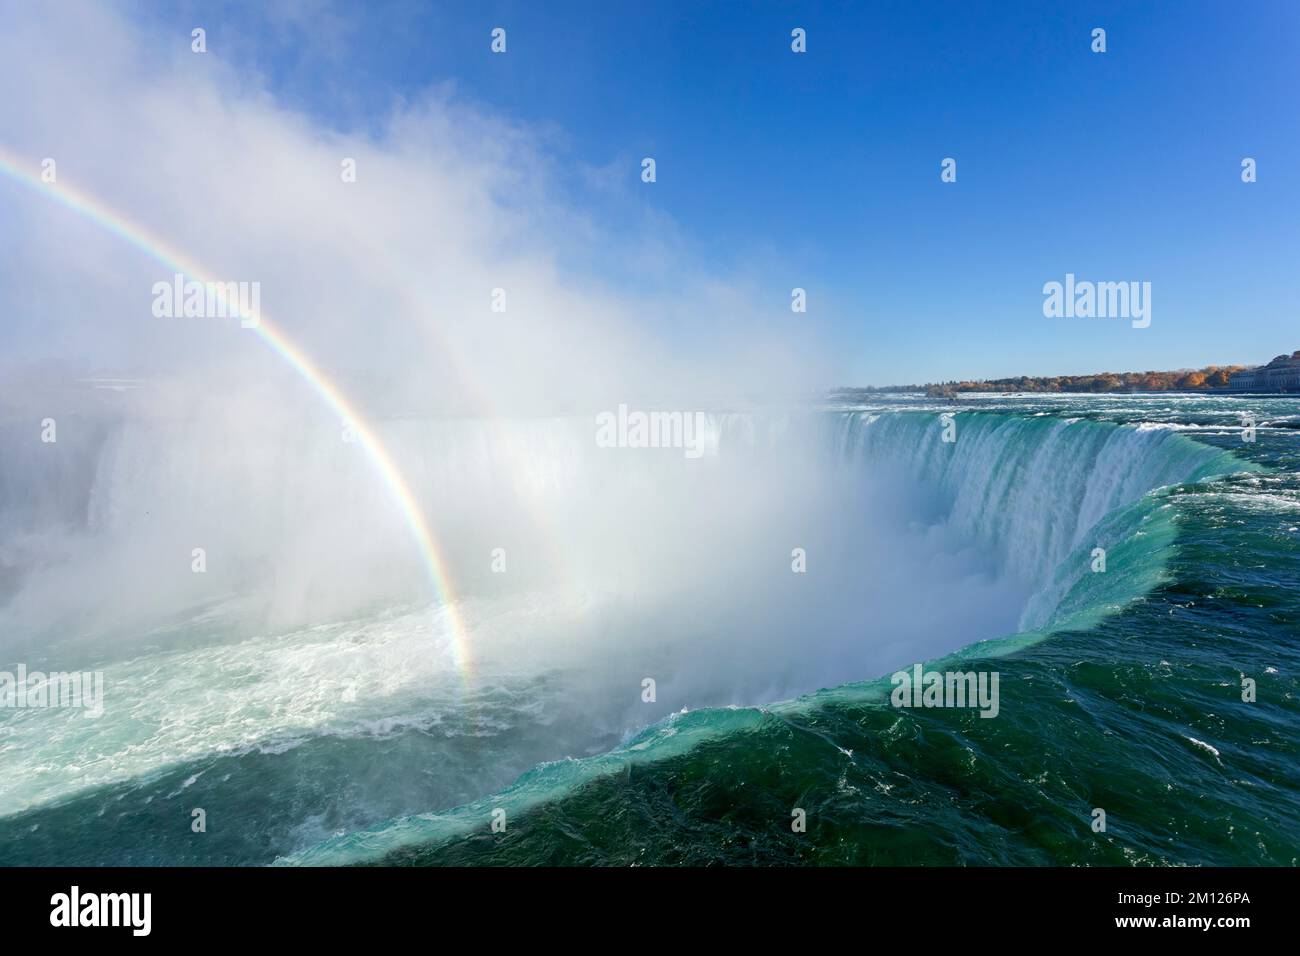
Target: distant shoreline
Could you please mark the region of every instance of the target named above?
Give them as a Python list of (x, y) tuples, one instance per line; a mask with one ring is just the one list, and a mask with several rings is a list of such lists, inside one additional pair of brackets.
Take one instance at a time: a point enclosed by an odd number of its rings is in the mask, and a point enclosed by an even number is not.
[(1033, 390), (964, 388), (959, 390), (945, 390), (932, 386), (866, 386), (862, 387), (840, 387), (831, 390), (830, 395), (840, 397), (869, 394), (923, 395), (927, 397), (952, 398), (962, 395), (974, 397), (985, 396), (1004, 396), (1011, 397), (1041, 395), (1076, 396), (1108, 395), (1115, 396), (1148, 395), (1236, 397), (1276, 397), (1281, 398), (1296, 397), (1297, 392), (1279, 391), (1258, 391), (1222, 387), (1191, 389), (1178, 388), (1160, 389), (1124, 389), (1105, 391), (1088, 391), (1064, 389), (1056, 390)]
[(894, 386), (864, 390), (886, 392), (918, 391), (932, 397), (946, 397), (964, 393), (1113, 394), (1179, 393), (1204, 394), (1233, 393), (1229, 382), (1233, 375), (1251, 367), (1240, 364), (1168, 371), (1105, 372), (1082, 375), (1042, 376), (1021, 376), (989, 380), (958, 380), (920, 385)]
[(1272, 394), (1283, 396), (1300, 392), (1300, 350), (1278, 355), (1265, 365), (1255, 366), (1233, 365), (1212, 365), (1197, 369), (1180, 369), (1171, 371), (1105, 372), (1081, 375), (1039, 376), (1020, 376), (988, 380), (953, 380), (940, 383), (861, 389), (855, 391), (895, 392), (918, 391), (932, 397), (949, 397), (964, 393), (1066, 394)]

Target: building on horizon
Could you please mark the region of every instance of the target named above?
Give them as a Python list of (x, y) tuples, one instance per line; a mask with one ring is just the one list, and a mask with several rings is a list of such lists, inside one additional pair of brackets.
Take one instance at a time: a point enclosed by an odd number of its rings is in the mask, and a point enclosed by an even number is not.
[(1228, 389), (1233, 391), (1274, 392), (1300, 391), (1300, 349), (1289, 355), (1283, 354), (1274, 358), (1266, 365), (1233, 373), (1229, 378)]

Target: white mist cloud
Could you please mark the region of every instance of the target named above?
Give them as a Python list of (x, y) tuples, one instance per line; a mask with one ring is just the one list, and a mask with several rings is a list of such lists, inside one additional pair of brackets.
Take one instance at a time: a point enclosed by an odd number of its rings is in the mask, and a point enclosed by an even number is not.
[[(143, 628), (185, 607), (270, 588), (265, 626), (331, 617), (370, 600), (428, 596), (428, 585), (388, 490), (338, 442), (339, 422), (289, 366), (235, 319), (155, 317), (153, 286), (175, 271), (122, 237), (39, 193), (69, 188), (96, 198), (222, 281), (258, 282), (262, 311), (376, 420), (443, 414), (484, 418), (563, 412), (581, 418), (622, 403), (668, 402), (678, 409), (755, 393), (797, 393), (831, 380), (786, 298), (761, 302), (754, 275), (716, 275), (694, 262), (700, 249), (667, 215), (614, 196), (601, 162), (564, 154), (557, 133), (504, 120), (445, 85), (394, 105), (356, 130), (344, 130), (285, 104), (255, 68), (257, 36), (209, 31), (207, 54), (192, 53), (189, 34), (131, 17), (113, 5), (6, 5), (0, 35), (0, 88), (24, 94), (0, 97), (0, 149), (34, 174), (47, 156), (57, 163), (57, 182), (33, 190), (0, 176), (0, 418), (7, 444), (0, 598), (12, 597), (9, 621), (24, 633)], [(514, 507), (475, 487), (456, 500), (437, 487), (420, 487), (421, 503), (457, 555), (473, 562), (487, 531)], [(316, 43), (311, 62), (323, 65), (350, 37), (346, 20), (332, 12), (322, 34), (319, 18), (278, 18), (267, 44)], [(491, 427), (472, 440), (501, 470), (538, 469), (531, 449)], [(454, 475), (425, 436), (393, 450), (414, 475)], [(579, 163), (598, 208), (578, 208), (559, 183), (564, 163)], [(92, 373), (138, 376), (141, 388), (120, 394), (71, 386)], [(50, 414), (62, 422), (58, 449), (38, 445), (32, 423)], [(215, 558), (205, 577), (191, 574), (188, 555), (201, 545)], [(490, 310), (494, 289), (505, 289), (506, 313)], [(356, 183), (340, 176), (345, 158), (356, 161)], [(532, 514), (546, 508), (542, 494), (528, 491)]]
[[(113, 8), (70, 3), (51, 8), (9, 6), (0, 40), (0, 85), (25, 94), (0, 99), (4, 149), (35, 171), (44, 157), (56, 159), (59, 183), (99, 198), (223, 280), (258, 281), (265, 315), (327, 369), (369, 372), (403, 402), (472, 410), (609, 402), (636, 394), (751, 392), (776, 386), (796, 391), (832, 380), (785, 302), (757, 302), (747, 278), (710, 275), (689, 260), (693, 250), (664, 215), (644, 215), (622, 203), (616, 224), (571, 206), (555, 186), (557, 163), (587, 162), (557, 153), (548, 135), (491, 115), (444, 86), (394, 106), (362, 132), (341, 132), (280, 104), (256, 73), (223, 60), (221, 35), (209, 35), (209, 53), (191, 53), (188, 36), (130, 23)], [(252, 336), (221, 320), (160, 320), (150, 315), (151, 286), (171, 272), (117, 237), (6, 180), (0, 192), (6, 222), (0, 304), (7, 361), (55, 360), (73, 368), (121, 368), (178, 376), (223, 367), (261, 378), (277, 374)], [(343, 159), (356, 159), (357, 183), (340, 180)], [(506, 313), (491, 312), (492, 289), (506, 290)], [(327, 33), (338, 44), (347, 31), (337, 26)], [(310, 29), (288, 19), (281, 30)]]

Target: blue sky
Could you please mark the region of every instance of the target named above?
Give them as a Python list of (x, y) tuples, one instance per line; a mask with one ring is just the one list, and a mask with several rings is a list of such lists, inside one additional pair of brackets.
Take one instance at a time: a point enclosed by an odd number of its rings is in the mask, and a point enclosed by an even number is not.
[[(723, 275), (756, 268), (774, 308), (755, 321), (800, 323), (842, 357), (845, 381), (866, 384), (1259, 362), (1300, 346), (1295, 304), (1300, 297), (1300, 156), (1295, 93), (1300, 87), (1300, 5), (1292, 3), (999, 3), (386, 3), (263, 10), (261, 3), (139, 13), (179, 28), (201, 22), (262, 76), (278, 99), (325, 125), (355, 133), (397, 102), (444, 83), (483, 111), (544, 131), (565, 200), (617, 230), (629, 218), (664, 216), (701, 266)], [(1087, 280), (1152, 282), (1152, 325), (1138, 330), (1122, 319), (1044, 319), (1042, 285), (1069, 272)], [(793, 286), (809, 290), (808, 315), (787, 310)], [(807, 29), (808, 53), (792, 54), (788, 34), (796, 26)], [(489, 30), (508, 30), (508, 53), (489, 53)], [(658, 183), (639, 182), (642, 156), (656, 157)], [(940, 183), (942, 158), (958, 161), (958, 182)], [(1240, 162), (1257, 159), (1259, 182), (1241, 183)], [(1093, 27), (1107, 29), (1107, 53), (1090, 52)], [(591, 187), (593, 169), (614, 180), (614, 190)], [(590, 267), (617, 273), (617, 253)]]

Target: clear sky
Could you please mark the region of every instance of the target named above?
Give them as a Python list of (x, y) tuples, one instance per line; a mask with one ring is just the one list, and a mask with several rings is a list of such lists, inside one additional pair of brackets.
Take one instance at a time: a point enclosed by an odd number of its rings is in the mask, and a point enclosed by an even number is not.
[[(1097, 2), (647, 3), (547, 2), (398, 3), (132, 7), (130, 15), (186, 32), (197, 22), (222, 39), (223, 54), (260, 76), (275, 99), (323, 124), (355, 135), (391, 106), (443, 83), (480, 110), (543, 131), (563, 197), (617, 235), (625, 219), (662, 216), (702, 270), (758, 271), (761, 294), (782, 306), (796, 285), (809, 291), (806, 316), (776, 308), (764, 321), (803, 323), (840, 356), (847, 383), (879, 384), (1018, 374), (1061, 374), (1259, 362), (1300, 347), (1300, 109), (1300, 4), (1293, 2)], [(1121, 320), (1043, 317), (1043, 284), (1069, 274), (1100, 281), (1150, 281), (1152, 324), (1140, 330)], [(488, 51), (493, 27), (507, 29), (507, 54)], [(617, 242), (605, 259), (587, 266), (619, 275)], [(643, 156), (657, 160), (657, 183), (639, 181)], [(957, 159), (957, 183), (939, 181), (944, 157)], [(1242, 158), (1257, 160), (1258, 182), (1241, 182)], [(790, 31), (807, 30), (807, 53), (791, 52)], [(1106, 53), (1090, 50), (1094, 27), (1106, 29)]]

